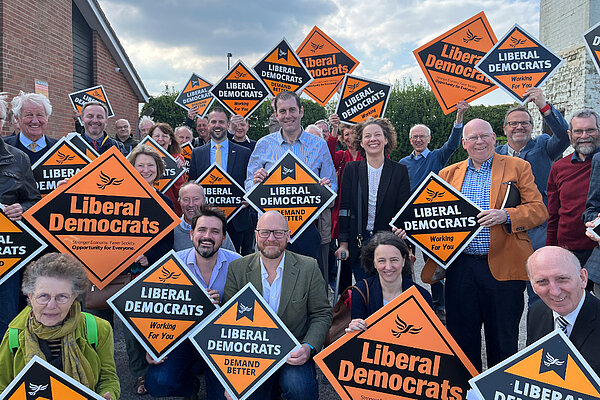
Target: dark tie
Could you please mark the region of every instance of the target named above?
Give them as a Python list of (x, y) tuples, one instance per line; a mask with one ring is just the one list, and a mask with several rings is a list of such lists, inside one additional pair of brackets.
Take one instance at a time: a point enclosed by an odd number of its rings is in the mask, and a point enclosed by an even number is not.
[(98, 151), (98, 145), (97, 141), (93, 140), (92, 139), (92, 144), (94, 149), (97, 151)]
[(569, 323), (564, 317), (560, 316), (559, 315), (556, 319), (557, 326), (568, 336), (567, 329), (567, 325), (568, 327)]

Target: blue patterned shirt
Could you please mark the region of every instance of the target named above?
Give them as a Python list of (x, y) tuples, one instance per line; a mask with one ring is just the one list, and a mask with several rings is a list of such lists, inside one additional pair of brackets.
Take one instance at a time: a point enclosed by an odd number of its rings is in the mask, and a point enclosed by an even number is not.
[(254, 173), (262, 167), (268, 171), (289, 149), (293, 153), (320, 178), (328, 178), (331, 183), (331, 189), (337, 192), (337, 182), (336, 173), (331, 156), (326, 143), (322, 138), (312, 135), (303, 130), (300, 135), (292, 144), (285, 141), (280, 131), (267, 135), (257, 141), (256, 146), (250, 157), (247, 170), (247, 178), (245, 182), (245, 189), (248, 191), (253, 185), (253, 181)]
[[(467, 169), (461, 190), (462, 194), (478, 206), (483, 210), (490, 210), (491, 175), (492, 165), (493, 156), (482, 164), (479, 170), (474, 167), (470, 158), (468, 160), (468, 164)], [(490, 229), (484, 227), (474, 238), (464, 250), (465, 254), (483, 255), (489, 253), (490, 241)]]

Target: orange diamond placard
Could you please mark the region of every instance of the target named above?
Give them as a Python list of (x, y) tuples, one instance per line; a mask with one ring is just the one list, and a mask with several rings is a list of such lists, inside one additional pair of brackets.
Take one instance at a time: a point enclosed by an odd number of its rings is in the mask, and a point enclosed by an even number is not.
[(67, 399), (72, 400), (102, 400), (103, 398), (84, 385), (74, 379), (50, 364), (38, 356), (34, 356), (4, 390), (1, 394), (0, 398), (4, 400), (63, 400)]
[(383, 400), (438, 399), (465, 399), (468, 388), (468, 380), (477, 374), (476, 370), (414, 285), (366, 319), (368, 326), (366, 331), (347, 333), (315, 356), (314, 360), (341, 398), (345, 400), (370, 398)]
[(253, 70), (249, 68), (239, 59), (228, 72), (215, 84), (211, 90), (211, 94), (228, 110), (235, 115), (240, 115), (246, 118), (252, 114), (269, 95), (269, 91), (262, 81), (254, 75)]
[(287, 91), (301, 93), (304, 87), (310, 83), (313, 78), (298, 56), (291, 47), (284, 37), (280, 43), (271, 50), (254, 66), (254, 70), (259, 78), (263, 81), (273, 96), (277, 96), (278, 92)]
[(385, 112), (392, 86), (385, 83), (365, 78), (350, 75), (346, 75), (343, 81), (341, 95), (335, 113), (339, 116), (341, 121), (351, 124), (356, 124), (364, 121), (370, 118), (382, 118)]
[(325, 106), (337, 90), (345, 75), (354, 71), (358, 65), (359, 61), (315, 25), (296, 51), (296, 52), (314, 79), (303, 91), (322, 106)]
[(69, 93), (69, 98), (73, 107), (77, 112), (81, 113), (83, 106), (88, 102), (93, 101), (97, 101), (104, 104), (108, 108), (107, 119), (115, 115), (110, 104), (105, 90), (102, 85), (98, 85), (90, 88), (84, 89), (80, 91)]
[(392, 220), (390, 226), (406, 230), (407, 238), (441, 266), (446, 269), (479, 232), (483, 228), (477, 222), (477, 215), (481, 209), (435, 173), (430, 173)]
[(283, 364), (292, 350), (300, 345), (298, 341), (254, 287), (251, 283), (247, 283), (236, 295), (209, 317), (190, 339), (224, 387), (239, 400), (245, 399)]
[(62, 137), (59, 141), (40, 158), (32, 167), (33, 174), (36, 181), (37, 187), (43, 197), (49, 193), (57, 187), (59, 182), (74, 175), (92, 161), (85, 155), (71, 142), (66, 137)]
[(477, 64), (476, 68), (513, 98), (521, 104), (525, 104), (527, 97), (525, 93), (529, 88), (542, 86), (547, 79), (559, 68), (563, 60), (517, 24), (516, 23)]
[(0, 203), (0, 285), (37, 256), (41, 252), (47, 247), (47, 244), (23, 222), (10, 220), (4, 213), (5, 206)]
[(221, 167), (214, 162), (195, 182), (203, 186), (206, 204), (217, 207), (223, 211), (229, 222), (242, 208), (244, 199), (243, 198), (245, 192), (241, 186)]
[(269, 170), (267, 178), (250, 189), (244, 197), (260, 214), (270, 210), (277, 210), (287, 219), (291, 235), (290, 244), (302, 233), (320, 214), (327, 207), (334, 201), (336, 194), (329, 186), (319, 185), (320, 180), (311, 169), (306, 166), (295, 154), (288, 150)]
[(191, 334), (193, 329), (197, 326), (217, 308), (212, 302), (205, 290), (197, 279), (173, 250), (172, 250), (108, 300), (106, 301), (155, 361), (161, 360)]
[(203, 118), (208, 110), (214, 99), (210, 92), (212, 84), (198, 75), (193, 73), (183, 89), (175, 100), (175, 103), (183, 108), (187, 111), (191, 109), (196, 109), (199, 118)]
[(181, 220), (165, 203), (158, 194), (141, 176), (116, 148), (112, 147), (70, 179), (22, 214), (31, 225), (61, 252), (72, 254), (87, 268), (89, 277), (93, 284), (101, 289), (179, 224)]
[(495, 35), (484, 13), (481, 12), (413, 51), (414, 55), (439, 103), (444, 113), (448, 114), (456, 109), (456, 104), (462, 100), (470, 102), (496, 89), (495, 84), (474, 68), (477, 62), (490, 50), (497, 40)]

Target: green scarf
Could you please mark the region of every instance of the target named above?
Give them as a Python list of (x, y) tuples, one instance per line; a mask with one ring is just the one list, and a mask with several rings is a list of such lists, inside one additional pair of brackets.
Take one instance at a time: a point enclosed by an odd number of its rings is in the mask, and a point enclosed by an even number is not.
[(25, 326), (24, 332), (24, 353), (27, 362), (31, 360), (36, 355), (45, 360), (46, 359), (39, 345), (38, 338), (44, 340), (52, 340), (61, 339), (61, 350), (63, 367), (62, 371), (90, 389), (95, 389), (90, 384), (90, 380), (93, 379), (93, 371), (88, 361), (84, 356), (75, 339), (76, 331), (80, 324), (82, 316), (80, 303), (76, 300), (72, 305), (66, 319), (60, 325), (49, 327), (44, 325), (35, 319), (33, 312), (31, 312)]

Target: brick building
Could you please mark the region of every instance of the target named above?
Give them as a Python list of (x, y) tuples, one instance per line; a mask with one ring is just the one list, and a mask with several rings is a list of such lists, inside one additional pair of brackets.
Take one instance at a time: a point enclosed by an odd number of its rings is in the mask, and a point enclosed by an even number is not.
[(119, 118), (126, 118), (135, 126), (138, 116), (139, 103), (148, 101), (148, 93), (96, 0), (0, 0), (0, 90), (8, 93), (10, 99), (20, 91), (34, 92), (36, 80), (47, 82), (50, 101), (53, 107), (52, 115), (49, 119), (47, 135), (59, 137), (75, 130), (72, 107), (68, 97), (69, 93), (99, 84), (103, 85), (115, 114), (109, 121), (107, 128), (109, 134), (114, 134), (114, 122)]

